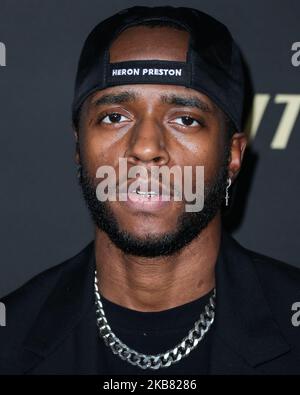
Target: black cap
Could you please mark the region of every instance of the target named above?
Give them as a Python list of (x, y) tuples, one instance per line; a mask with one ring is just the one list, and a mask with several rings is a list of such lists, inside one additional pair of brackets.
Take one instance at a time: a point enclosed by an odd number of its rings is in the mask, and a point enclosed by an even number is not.
[[(99, 90), (112, 86), (128, 84), (153, 83), (180, 85), (197, 90), (205, 94), (220, 108), (224, 111), (234, 124), (237, 132), (241, 132), (244, 97), (244, 72), (240, 52), (227, 27), (212, 17), (200, 11), (191, 8), (181, 7), (143, 7), (137, 6), (122, 11), (98, 24), (89, 35), (85, 42), (80, 58), (78, 66), (72, 110), (73, 122), (77, 118), (78, 112), (85, 99), (91, 94)], [(109, 54), (109, 48), (114, 39), (125, 29), (149, 21), (163, 21), (175, 24), (189, 32), (190, 36), (186, 62), (151, 60), (131, 61), (115, 63), (110, 63)]]

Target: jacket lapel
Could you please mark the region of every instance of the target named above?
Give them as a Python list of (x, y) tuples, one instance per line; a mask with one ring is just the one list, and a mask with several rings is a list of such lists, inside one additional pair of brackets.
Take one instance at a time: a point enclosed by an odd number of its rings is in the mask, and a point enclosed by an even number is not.
[(215, 336), (213, 343), (211, 358), (211, 374), (254, 373), (256, 366), (273, 359), (288, 352), (290, 347), (285, 340), (272, 316), (256, 273), (255, 266), (246, 250), (237, 243), (237, 242), (223, 230), (222, 235), (220, 252), (216, 266), (216, 287), (217, 297), (216, 301)]

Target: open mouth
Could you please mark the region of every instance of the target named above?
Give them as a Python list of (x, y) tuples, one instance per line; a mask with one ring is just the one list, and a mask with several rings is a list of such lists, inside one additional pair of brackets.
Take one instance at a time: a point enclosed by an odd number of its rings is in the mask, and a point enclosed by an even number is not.
[(154, 191), (144, 192), (137, 189), (136, 189), (135, 193), (138, 195), (145, 197), (148, 197), (149, 198), (153, 196), (159, 196), (159, 194), (158, 193)]
[(171, 194), (167, 195), (161, 187), (156, 190), (151, 189), (147, 189), (145, 185), (144, 186), (135, 188), (129, 188), (128, 193), (127, 191), (126, 197), (123, 201), (126, 206), (134, 211), (152, 211), (160, 210), (168, 205), (172, 199), (170, 195)]
[(132, 198), (136, 200), (143, 201), (141, 200), (150, 201), (168, 201), (172, 200), (172, 192), (161, 185), (159, 185), (155, 190), (147, 189), (145, 186), (142, 188), (139, 187), (133, 190), (132, 189), (128, 191), (128, 196), (132, 201)]
[(168, 196), (163, 193), (151, 190), (149, 191), (143, 191), (138, 188), (137, 189), (129, 191), (128, 193), (128, 197), (130, 200), (139, 201), (161, 201), (170, 200), (170, 196)]
[(134, 194), (141, 197), (162, 197), (166, 198), (167, 197), (172, 198), (174, 194), (173, 191), (173, 187), (164, 185), (161, 183), (144, 181), (142, 180), (135, 180), (132, 182), (128, 183), (124, 183), (117, 188), (119, 195), (123, 196), (127, 194), (130, 195)]

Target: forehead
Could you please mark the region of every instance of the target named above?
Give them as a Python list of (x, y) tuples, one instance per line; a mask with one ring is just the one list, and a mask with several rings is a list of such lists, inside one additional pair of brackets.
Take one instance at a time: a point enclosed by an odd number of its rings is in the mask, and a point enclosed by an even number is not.
[(189, 33), (183, 30), (179, 30), (175, 28), (165, 27), (134, 26), (123, 31), (114, 41), (110, 47), (110, 62), (119, 62), (133, 60), (150, 60), (148, 59), (164, 60), (185, 61), (188, 50), (189, 40)]

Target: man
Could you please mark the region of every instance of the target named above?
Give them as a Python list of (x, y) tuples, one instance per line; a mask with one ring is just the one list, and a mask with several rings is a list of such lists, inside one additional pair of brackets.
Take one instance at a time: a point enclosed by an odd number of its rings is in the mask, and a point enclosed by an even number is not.
[[(3, 300), (7, 310), (7, 325), (0, 333), (0, 369), (1, 373), (53, 374), (300, 374), (300, 329), (292, 323), (292, 305), (300, 299), (300, 271), (294, 267), (244, 249), (223, 230), (221, 216), (222, 206), (228, 205), (230, 187), (239, 173), (246, 145), (246, 138), (241, 125), (244, 92), (243, 73), (239, 51), (226, 27), (209, 16), (193, 9), (165, 7), (136, 7), (123, 11), (96, 26), (86, 41), (79, 61), (73, 106), (73, 117), (79, 180), (95, 226), (95, 240), (76, 256), (41, 274)], [(179, 170), (204, 169), (203, 173), (184, 173), (184, 188), (174, 175), (167, 182), (160, 177), (152, 184), (154, 166), (167, 169), (177, 166)], [(176, 200), (178, 189), (185, 193), (190, 186), (194, 203), (201, 194), (201, 176), (203, 183), (203, 205), (196, 210), (187, 210), (187, 194)], [(105, 180), (103, 169), (115, 173), (115, 189), (110, 190), (110, 182), (100, 192), (99, 183)], [(117, 199), (102, 199), (104, 195), (111, 197), (113, 192), (122, 192)], [(140, 169), (133, 177), (128, 174), (135, 168)], [(167, 189), (171, 199), (163, 199)]]

